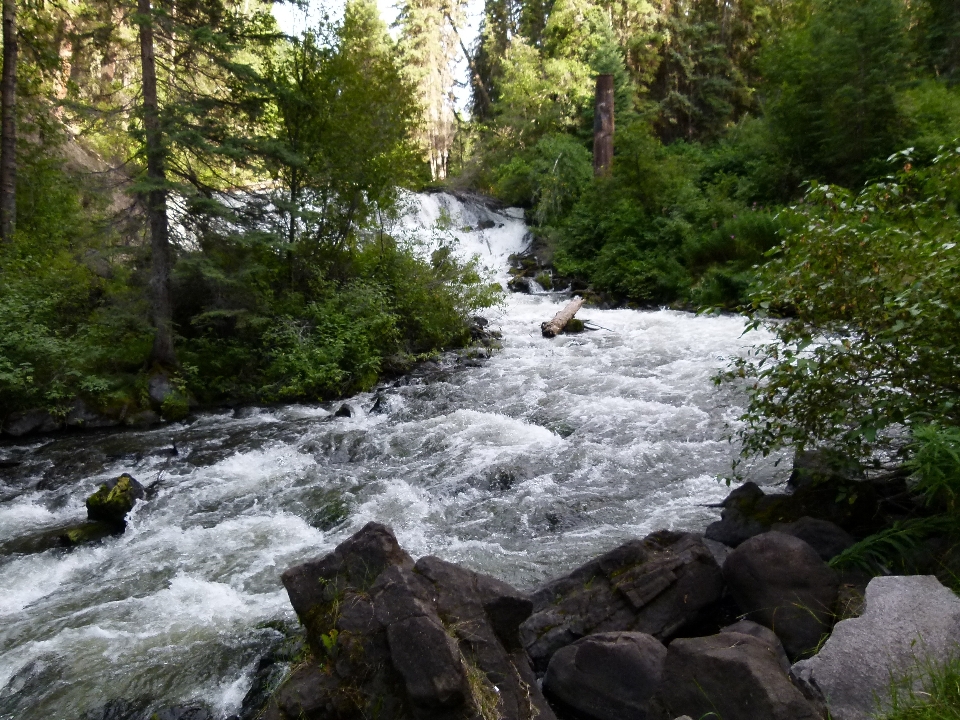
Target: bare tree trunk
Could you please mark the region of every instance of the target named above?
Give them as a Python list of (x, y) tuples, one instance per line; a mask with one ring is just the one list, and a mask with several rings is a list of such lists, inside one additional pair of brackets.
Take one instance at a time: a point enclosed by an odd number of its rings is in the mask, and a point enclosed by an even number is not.
[(16, 216), (16, 82), (18, 55), (18, 46), (16, 8), (16, 0), (3, 0), (2, 10), (3, 54), (2, 80), (0, 80), (0, 138), (0, 238), (10, 242), (15, 228)]
[(595, 177), (608, 176), (612, 173), (613, 157), (614, 113), (614, 77), (609, 74), (602, 74), (597, 77), (595, 102), (593, 163)]
[(572, 299), (551, 321), (542, 323), (541, 328), (543, 337), (551, 338), (562, 332), (565, 327), (575, 315), (582, 306), (584, 301), (581, 297), (577, 296)]
[(142, 72), (143, 115), (146, 143), (148, 191), (146, 195), (151, 241), (151, 293), (152, 311), (155, 334), (151, 357), (151, 362), (169, 366), (176, 366), (173, 337), (170, 277), (172, 264), (167, 213), (167, 191), (165, 185), (165, 162), (158, 103), (155, 48), (150, 0), (138, 0), (139, 32)]

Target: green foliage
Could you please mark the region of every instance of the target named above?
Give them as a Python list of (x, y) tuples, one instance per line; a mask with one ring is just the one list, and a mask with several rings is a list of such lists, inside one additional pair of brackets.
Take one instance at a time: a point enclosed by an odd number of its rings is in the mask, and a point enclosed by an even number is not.
[[(960, 658), (952, 658), (943, 664), (920, 663), (908, 677), (894, 679), (891, 684), (890, 695), (890, 711), (882, 715), (882, 720), (960, 720)], [(921, 679), (922, 690), (915, 689), (915, 681), (918, 675)]]
[(77, 176), (64, 172), (61, 158), (27, 146), (20, 154), (18, 193), (18, 230), (12, 242), (0, 244), (0, 404), (8, 412), (42, 406), (61, 414), (76, 395), (106, 404), (124, 396), (152, 340), (141, 302), (128, 283), (129, 273), (112, 261), (109, 237), (98, 236), (96, 197), (83, 189)]
[(945, 516), (926, 517), (896, 522), (890, 527), (873, 534), (851, 546), (830, 560), (830, 566), (838, 569), (855, 568), (874, 574), (902, 569), (896, 566), (926, 539), (933, 536), (960, 530), (960, 522), (957, 518)]
[(927, 505), (954, 514), (959, 508), (957, 502), (960, 491), (960, 427), (943, 427), (936, 425), (924, 425), (913, 428), (913, 451), (907, 465), (917, 480), (915, 490), (924, 497)]
[[(787, 230), (752, 298), (753, 327), (766, 327), (777, 339), (735, 362), (726, 379), (745, 378), (751, 404), (743, 417), (744, 454), (764, 453), (785, 445), (838, 444), (857, 456), (868, 455), (886, 428), (900, 423), (923, 424), (934, 418), (948, 425), (957, 425), (960, 389), (957, 385), (955, 359), (960, 351), (960, 255), (956, 250), (960, 188), (960, 149), (949, 149), (928, 170), (912, 170), (907, 153), (894, 158), (904, 169), (856, 194), (833, 186), (812, 185), (803, 202), (784, 211)], [(770, 320), (771, 311), (787, 314), (786, 320)]]
[(882, 161), (904, 141), (903, 121), (898, 112), (896, 94), (908, 77), (904, 7), (898, 0), (819, 0), (812, 5), (805, 21), (787, 31), (766, 50), (764, 63), (771, 81), (765, 110), (783, 153), (809, 177), (855, 186), (883, 171)]

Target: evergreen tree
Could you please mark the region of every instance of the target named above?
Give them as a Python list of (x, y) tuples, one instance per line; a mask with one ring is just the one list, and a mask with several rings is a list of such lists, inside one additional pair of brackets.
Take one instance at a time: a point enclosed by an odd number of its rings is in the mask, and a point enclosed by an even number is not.
[(456, 130), (455, 99), (453, 94), (454, 82), (454, 64), (460, 45), (458, 32), (463, 21), (464, 5), (463, 0), (405, 0), (401, 3), (398, 21), (400, 32), (400, 49), (403, 65), (408, 78), (416, 85), (423, 113), (423, 124), (420, 140), (426, 152), (432, 177), (436, 180), (446, 178), (448, 161)]

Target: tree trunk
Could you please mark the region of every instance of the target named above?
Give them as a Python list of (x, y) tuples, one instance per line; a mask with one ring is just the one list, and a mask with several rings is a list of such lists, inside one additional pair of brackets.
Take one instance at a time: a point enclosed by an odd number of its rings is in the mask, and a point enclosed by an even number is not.
[(559, 334), (575, 315), (582, 306), (584, 301), (581, 297), (577, 296), (572, 299), (551, 321), (542, 323), (541, 328), (543, 337), (551, 338)]
[(597, 77), (595, 102), (593, 163), (595, 177), (607, 176), (611, 174), (613, 162), (614, 110), (614, 77), (609, 74), (602, 74)]
[(148, 190), (146, 196), (151, 242), (151, 293), (152, 311), (155, 333), (151, 359), (153, 363), (169, 366), (176, 366), (173, 337), (170, 277), (172, 264), (167, 213), (167, 197), (164, 154), (158, 104), (155, 47), (150, 0), (138, 0), (139, 32), (142, 72), (143, 116), (146, 144)]
[(2, 80), (0, 80), (0, 138), (0, 239), (11, 241), (16, 221), (16, 82), (18, 55), (18, 46), (16, 14), (16, 0), (3, 0), (2, 10), (3, 54)]

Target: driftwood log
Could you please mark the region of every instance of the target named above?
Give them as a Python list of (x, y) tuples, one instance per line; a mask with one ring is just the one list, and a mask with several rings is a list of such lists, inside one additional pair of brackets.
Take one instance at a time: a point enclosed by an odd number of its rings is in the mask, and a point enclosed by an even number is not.
[(576, 296), (569, 303), (548, 322), (541, 323), (541, 330), (543, 337), (550, 338), (554, 337), (561, 332), (582, 306), (584, 301), (582, 297)]

